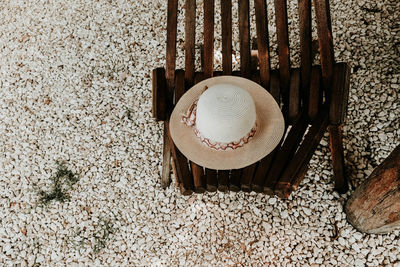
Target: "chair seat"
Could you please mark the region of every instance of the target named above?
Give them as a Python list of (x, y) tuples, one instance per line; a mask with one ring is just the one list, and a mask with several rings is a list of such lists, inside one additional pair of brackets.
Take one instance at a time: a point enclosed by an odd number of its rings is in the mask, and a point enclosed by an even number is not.
[[(173, 107), (173, 102), (166, 105), (167, 99), (174, 99), (168, 95), (163, 67), (153, 70), (153, 114), (157, 119), (166, 121), (165, 140), (169, 141), (173, 158), (173, 168), (177, 183), (183, 194), (188, 195), (194, 192), (198, 193), (220, 191), (243, 191), (248, 192), (253, 191), (286, 198), (297, 188), (307, 172), (309, 162), (316, 148), (326, 131), (329, 124), (330, 133), (339, 130), (331, 120), (341, 124), (344, 106), (340, 103), (347, 103), (349, 75), (348, 77), (349, 67), (344, 63), (335, 63), (334, 68), (334, 86), (344, 89), (334, 91), (341, 92), (328, 102), (322, 83), (320, 66), (313, 66), (311, 72), (311, 81), (307, 96), (301, 95), (299, 76), (300, 69), (291, 69), (291, 82), (289, 103), (282, 103), (280, 95), (280, 87), (279, 70), (271, 70), (271, 78), (270, 91), (281, 105), (286, 123), (286, 131), (281, 142), (274, 151), (258, 162), (244, 168), (225, 171), (208, 169), (189, 161), (174, 145), (168, 133), (168, 119), (166, 106)], [(175, 74), (175, 97), (176, 102), (185, 91), (190, 89), (185, 86), (185, 70), (177, 70)], [(204, 72), (195, 72), (195, 83), (200, 82), (204, 76)], [(251, 78), (254, 81), (260, 83), (259, 71), (254, 71)], [(222, 71), (214, 71), (213, 76), (223, 75)], [(231, 75), (240, 75), (239, 71), (235, 72)], [(334, 138), (334, 142), (339, 140)], [(339, 173), (343, 173), (342, 169)]]

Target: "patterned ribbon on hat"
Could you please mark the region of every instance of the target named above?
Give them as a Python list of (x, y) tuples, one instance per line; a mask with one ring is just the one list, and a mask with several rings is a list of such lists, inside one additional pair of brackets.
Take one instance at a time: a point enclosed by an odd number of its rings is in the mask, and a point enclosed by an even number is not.
[(181, 121), (188, 126), (193, 128), (194, 134), (199, 138), (202, 143), (211, 148), (217, 150), (225, 150), (229, 148), (233, 149), (233, 150), (243, 146), (250, 141), (251, 138), (255, 135), (257, 124), (254, 125), (250, 132), (237, 141), (233, 141), (229, 143), (217, 142), (212, 141), (202, 135), (195, 125), (196, 120), (197, 106), (198, 100), (196, 100), (190, 107), (185, 115), (182, 115)]

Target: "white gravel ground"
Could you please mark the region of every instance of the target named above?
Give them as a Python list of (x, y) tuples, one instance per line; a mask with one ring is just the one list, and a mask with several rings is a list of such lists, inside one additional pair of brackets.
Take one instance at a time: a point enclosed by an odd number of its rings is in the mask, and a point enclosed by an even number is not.
[[(151, 70), (165, 64), (166, 0), (129, 1), (99, 0), (44, 1), (23, 1), (12, 0), (1, 2), (0, 14), (0, 266), (62, 266), (66, 265), (111, 266), (261, 266), (313, 266), (321, 264), (328, 266), (400, 266), (400, 230), (386, 235), (367, 235), (358, 232), (346, 222), (342, 206), (350, 194), (340, 195), (334, 192), (327, 136), (322, 140), (300, 189), (286, 201), (254, 193), (218, 193), (183, 197), (174, 186), (162, 191), (160, 185), (162, 138), (162, 124), (151, 119)], [(399, 30), (400, 2), (393, 0), (375, 1), (371, 0), (335, 1), (331, 1), (336, 58), (353, 66), (348, 117), (344, 130), (346, 162), (352, 184), (357, 187), (400, 141), (400, 65), (400, 34)], [(38, 189), (48, 190), (51, 184), (49, 179), (55, 172), (57, 159), (62, 161), (81, 178), (70, 191), (70, 201), (39, 206)], [(296, 0), (288, 14), (296, 18)], [(178, 65), (183, 67), (182, 44), (178, 50), (180, 57)], [(298, 46), (294, 31), (290, 38), (292, 46)], [(183, 38), (183, 24), (181, 20), (178, 38)], [(235, 0), (234, 20), (237, 25), (237, 4)], [(336, 224), (339, 238), (333, 238)], [(276, 40), (272, 37), (271, 46), (276, 48)], [(296, 31), (296, 24), (292, 23), (289, 28)], [(217, 37), (216, 49), (221, 48)]]

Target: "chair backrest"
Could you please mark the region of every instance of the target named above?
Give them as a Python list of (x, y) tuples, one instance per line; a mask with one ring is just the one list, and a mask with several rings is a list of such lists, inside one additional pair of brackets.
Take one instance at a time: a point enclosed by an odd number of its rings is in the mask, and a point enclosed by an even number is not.
[[(279, 81), (278, 92), (270, 92), (276, 99), (281, 95), (284, 106), (289, 106), (291, 73), (290, 66), (290, 57), (287, 8), (286, 0), (274, 0), (279, 64)], [(329, 0), (314, 0), (314, 4), (319, 46), (323, 90), (328, 90), (332, 81), (334, 60), (332, 33), (330, 18)], [(312, 53), (311, 0), (298, 0), (300, 52), (300, 93), (303, 99), (308, 99), (312, 68)], [(254, 0), (257, 42), (259, 65), (259, 83), (268, 90), (270, 89), (271, 75), (267, 7), (266, 0)], [(196, 0), (185, 0), (185, 84), (187, 88), (193, 85), (195, 76), (195, 43), (196, 11)], [(175, 71), (177, 28), (178, 0), (168, 0), (167, 33), (166, 74), (167, 83), (169, 94), (173, 95)], [(240, 58), (240, 75), (249, 79), (251, 75), (250, 34), (250, 23), (249, 0), (238, 0), (239, 18)], [(204, 0), (203, 4), (204, 10), (204, 59), (203, 66), (204, 78), (212, 77), (214, 64), (214, 16), (215, 0)], [(232, 0), (219, 0), (221, 4), (222, 52), (222, 62), (223, 74), (227, 75), (232, 74)]]

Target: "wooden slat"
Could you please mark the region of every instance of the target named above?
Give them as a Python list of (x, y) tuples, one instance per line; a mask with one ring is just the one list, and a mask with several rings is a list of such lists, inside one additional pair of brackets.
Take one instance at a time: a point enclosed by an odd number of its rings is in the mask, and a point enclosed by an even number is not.
[(161, 187), (165, 189), (169, 186), (170, 182), (170, 177), (171, 157), (171, 150), (169, 141), (168, 134), (167, 122), (164, 122), (163, 144), (163, 160), (162, 164), (161, 181)]
[(322, 98), (321, 77), (321, 70), (320, 66), (315, 66), (312, 68), (311, 75), (310, 90), (309, 94), (308, 109), (308, 115), (310, 120), (313, 121), (316, 117), (319, 111), (319, 109), (322, 103)]
[[(180, 176), (179, 180), (180, 180), (183, 186), (181, 189), (182, 191), (184, 189), (185, 194), (188, 195), (192, 193), (193, 187), (193, 178), (191, 172), (190, 172), (187, 158), (183, 155), (175, 145), (173, 145), (173, 142), (170, 137), (171, 150), (178, 171), (177, 172)], [(185, 93), (185, 72), (182, 70), (177, 70), (175, 77), (175, 103), (177, 103), (182, 95)]]
[(266, 177), (272, 161), (274, 154), (275, 150), (269, 154), (260, 161), (256, 170), (252, 184), (252, 190), (259, 193), (263, 192), (264, 185), (264, 181)]
[(204, 193), (206, 190), (206, 181), (203, 167), (193, 162), (191, 162), (191, 168), (193, 176), (194, 186), (194, 192), (199, 193)]
[(330, 120), (331, 124), (341, 124), (344, 120), (345, 115), (346, 113), (348, 98), (349, 89), (349, 85), (350, 69), (346, 63), (339, 63), (334, 65), (334, 78), (332, 83), (330, 101)]
[[(277, 153), (271, 165), (271, 168), (267, 176), (268, 180), (277, 182), (281, 176), (282, 173), (287, 166), (290, 161), (295, 153), (297, 148), (300, 143), (308, 125), (307, 121), (307, 117), (303, 113), (296, 121), (289, 131), (289, 132), (281, 147)], [(271, 183), (268, 183), (268, 188), (274, 188), (275, 184)], [(267, 185), (264, 186), (267, 187)]]
[(251, 74), (250, 67), (251, 63), (250, 50), (250, 31), (249, 8), (249, 0), (239, 0), (239, 6), (238, 4), (239, 12), (239, 20), (240, 54), (240, 64), (241, 76), (245, 78), (250, 78)]
[(342, 137), (342, 125), (330, 125), (328, 128), (330, 139), (330, 143), (332, 163), (335, 183), (335, 190), (340, 193), (344, 193), (348, 190), (348, 186), (347, 179), (345, 175), (344, 162), (343, 148)]
[(182, 96), (185, 92), (185, 71), (180, 69), (175, 71), (175, 98), (174, 100), (176, 104)]
[(221, 0), (221, 10), (222, 44), (222, 59), (223, 75), (231, 75), (232, 71), (232, 5), (231, 0)]
[(300, 70), (298, 69), (292, 69), (291, 77), (290, 81), (289, 102), (288, 114), (289, 122), (292, 123), (299, 114), (300, 110), (300, 101), (301, 103), (300, 96)]
[(169, 93), (169, 97), (172, 98), (173, 93), (175, 69), (176, 63), (176, 50), (177, 28), (177, 18), (178, 0), (168, 0), (167, 15), (167, 34), (166, 57), (166, 76)]
[[(202, 193), (206, 191), (206, 178), (204, 172), (204, 168), (201, 166), (193, 162), (190, 162), (190, 164), (193, 176), (194, 186), (194, 191), (197, 193)], [(204, 73), (202, 72), (196, 72), (195, 75), (194, 80), (194, 84), (196, 84), (200, 82), (204, 79)]]
[(272, 95), (277, 103), (280, 104), (280, 88), (279, 73), (275, 71), (272, 71), (271, 74), (270, 87), (270, 91), (271, 95)]
[(204, 0), (204, 57), (204, 64), (203, 68), (205, 79), (212, 77), (214, 65), (214, 0)]
[(206, 168), (205, 167), (206, 183), (206, 187), (207, 191), (211, 192), (215, 192), (216, 191), (218, 186), (217, 176), (217, 172), (218, 171)]
[(260, 83), (264, 88), (269, 89), (270, 74), (270, 66), (269, 47), (268, 28), (266, 4), (265, 0), (255, 0), (254, 4), (255, 6), (256, 23), (257, 39), (258, 55), (260, 74)]
[(322, 71), (322, 79), (325, 91), (329, 89), (332, 81), (333, 73), (334, 56), (333, 49), (333, 40), (331, 26), (330, 21), (329, 0), (314, 0), (315, 11), (316, 13), (317, 29), (320, 55)]
[(195, 61), (195, 33), (196, 11), (196, 0), (186, 0), (185, 3), (185, 79), (186, 87), (190, 87), (194, 84)]
[(152, 70), (152, 113), (153, 117), (157, 120), (164, 120), (164, 122), (167, 118), (167, 102), (168, 104), (167, 97), (167, 86), (165, 76), (165, 69), (163, 68), (157, 68)]
[(289, 49), (288, 26), (286, 0), (274, 0), (275, 6), (275, 11), (277, 32), (278, 50), (279, 63), (280, 83), (281, 92), (283, 100), (284, 106), (284, 110), (287, 110), (288, 106), (289, 94), (290, 72), (290, 62)]
[(230, 182), (229, 189), (232, 191), (236, 192), (240, 191), (241, 187), (240, 186), (240, 180), (242, 172), (242, 169), (232, 169), (230, 175)]
[(169, 131), (169, 121), (167, 120), (165, 124), (167, 128), (169, 141), (174, 164), (177, 178), (180, 184), (179, 186), (183, 195), (189, 195), (193, 193), (193, 180), (191, 177), (189, 169), (187, 160), (179, 150), (174, 144), (171, 135)]
[(300, 65), (301, 73), (301, 89), (302, 99), (305, 100), (305, 106), (307, 106), (308, 98), (308, 90), (310, 83), (311, 76), (312, 58), (312, 46), (311, 13), (311, 0), (299, 0), (298, 4), (299, 8), (299, 28), (300, 40), (300, 55), (301, 61)]
[(310, 128), (299, 148), (294, 156), (288, 165), (285, 169), (278, 182), (274, 190), (277, 195), (282, 198), (287, 198), (293, 190), (295, 190), (300, 183), (304, 176), (307, 170), (308, 164), (311, 158), (325, 131), (328, 124), (328, 111), (326, 106), (321, 111), (313, 124)]
[(218, 173), (218, 190), (223, 192), (227, 192), (225, 191), (229, 190), (229, 170), (219, 170)]
[(246, 192), (250, 192), (252, 187), (252, 183), (255, 171), (256, 171), (257, 165), (259, 163), (255, 163), (243, 168), (241, 179), (240, 181), (241, 189), (241, 190)]

